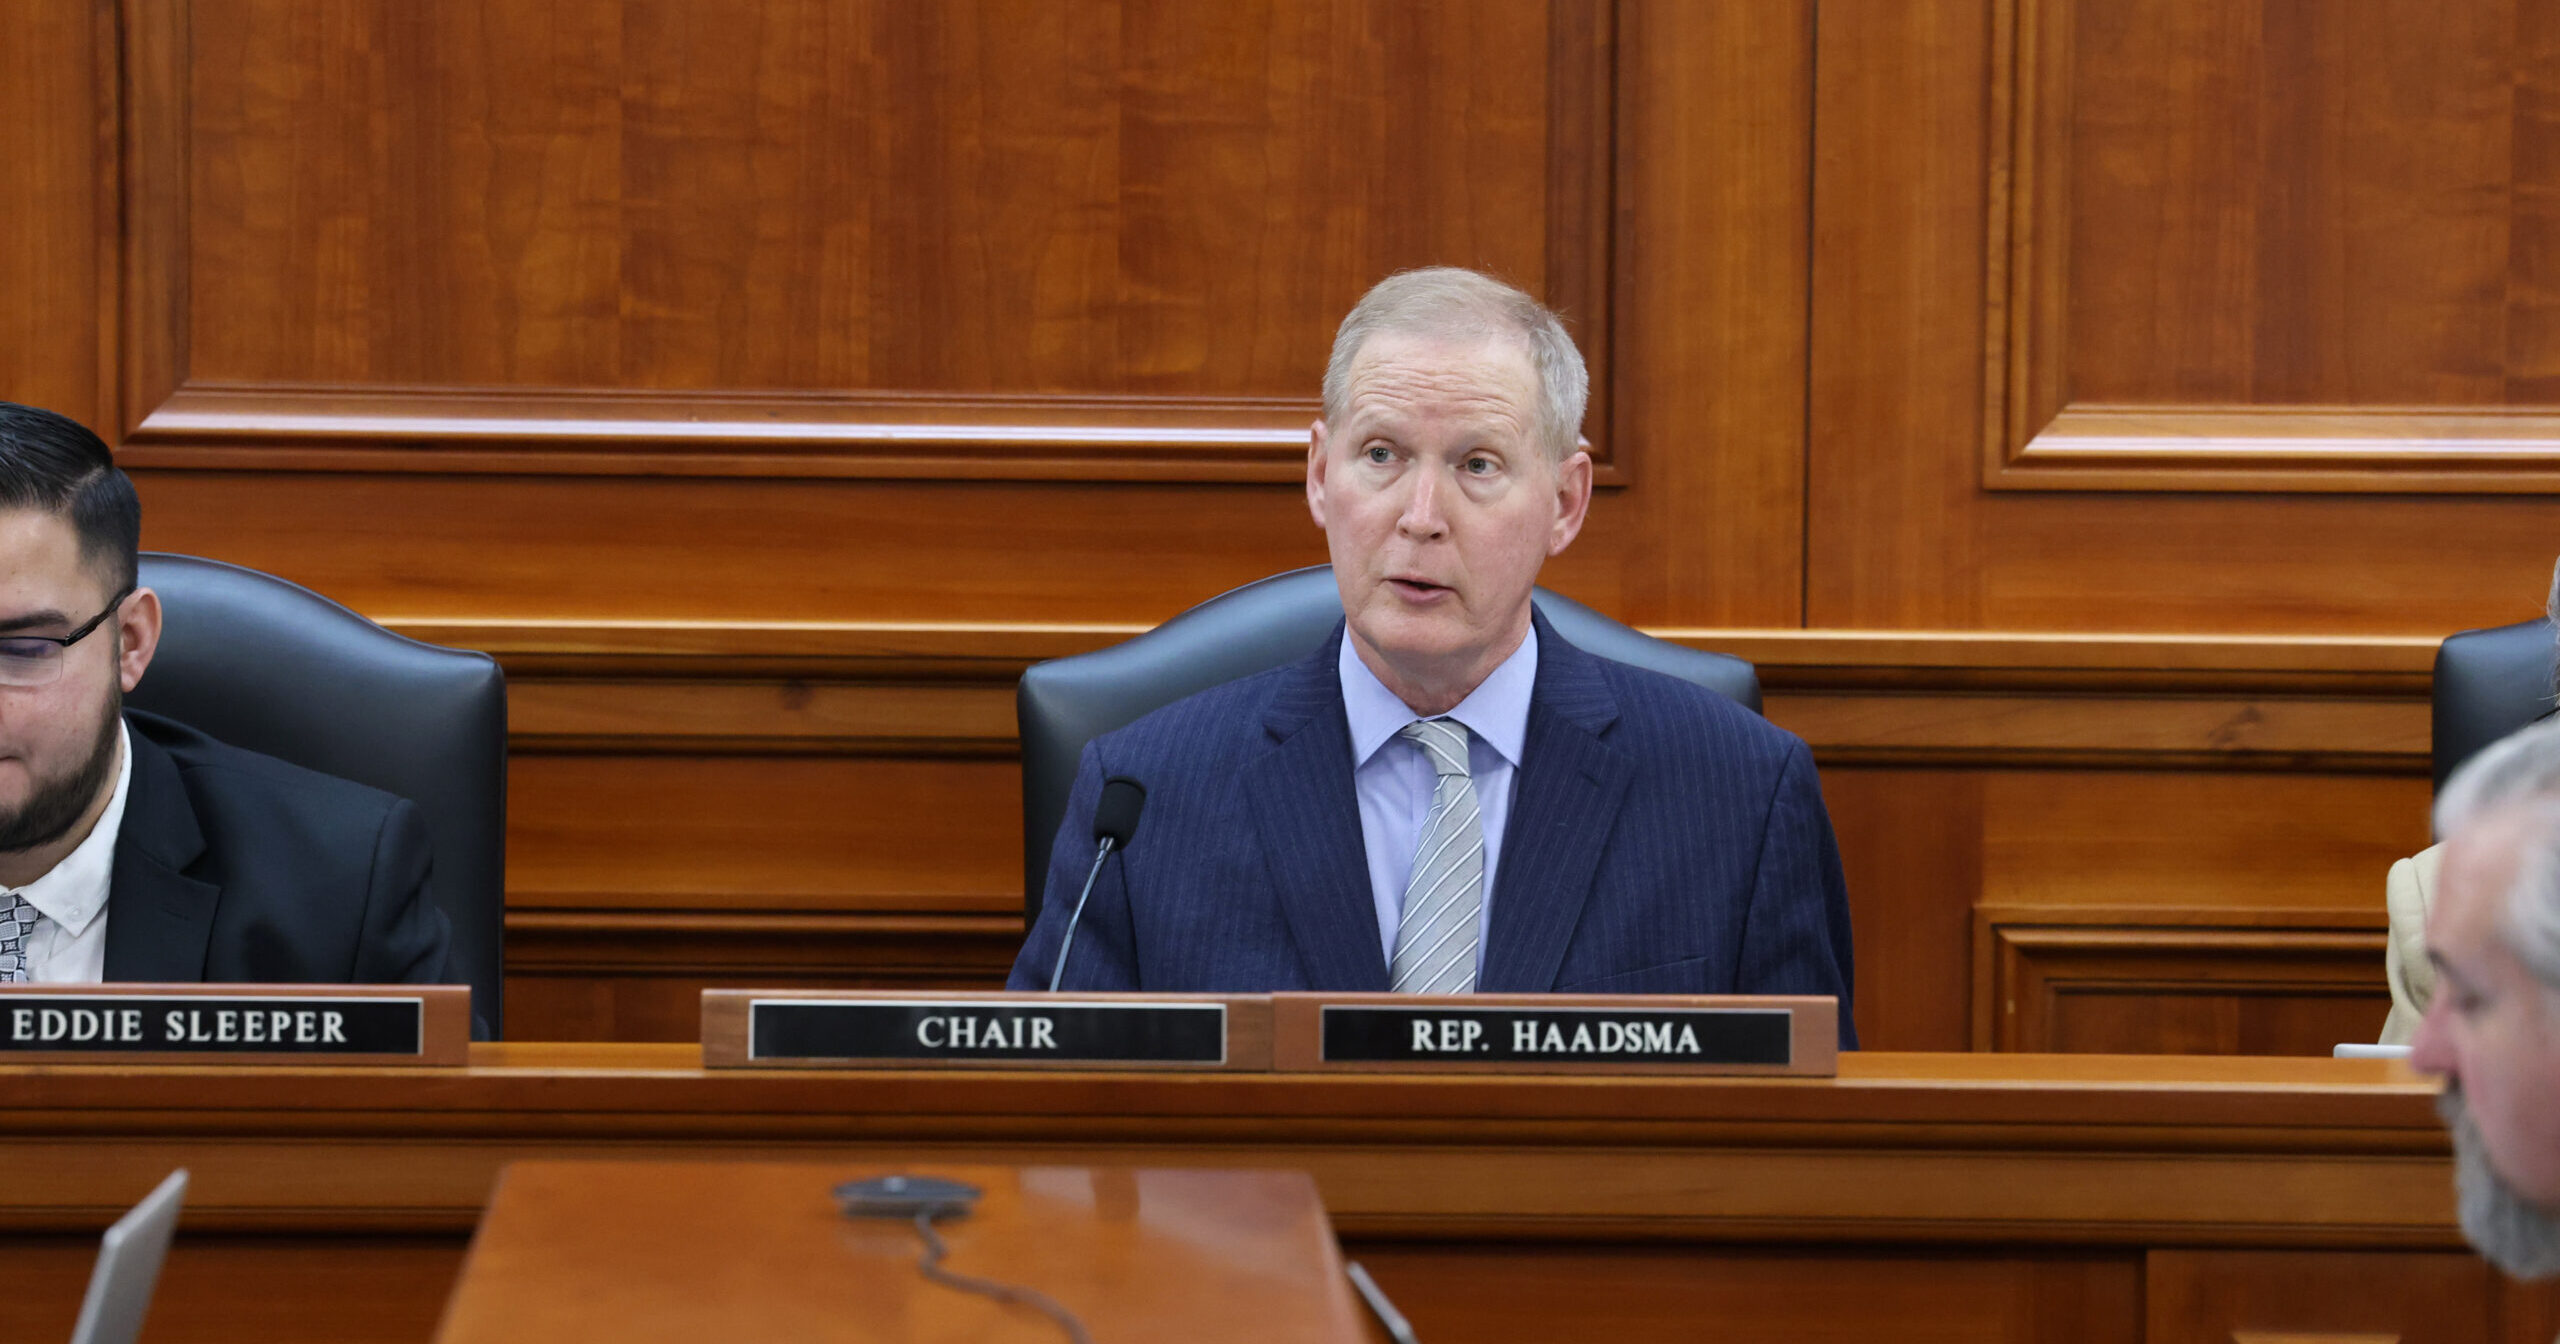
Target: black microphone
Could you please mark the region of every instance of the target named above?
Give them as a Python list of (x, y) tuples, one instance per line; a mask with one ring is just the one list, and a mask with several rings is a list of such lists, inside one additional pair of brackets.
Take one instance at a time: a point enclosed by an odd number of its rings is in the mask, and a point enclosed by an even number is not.
[(1124, 775), (1106, 779), (1095, 812), (1094, 833), (1097, 844), (1097, 854), (1070, 917), (1048, 987), (1051, 993), (1058, 989), (1077, 926), (1105, 859), (1116, 849), (1125, 849), (1134, 835), (1145, 800), (1144, 785)]

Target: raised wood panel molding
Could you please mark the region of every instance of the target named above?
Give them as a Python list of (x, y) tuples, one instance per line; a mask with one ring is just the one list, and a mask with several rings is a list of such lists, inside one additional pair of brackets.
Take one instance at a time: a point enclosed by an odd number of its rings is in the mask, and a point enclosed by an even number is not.
[(536, 26), (501, 3), (427, 7), (174, 0), (131, 4), (107, 124), (123, 126), (125, 247), (115, 326), (123, 332), (122, 457), (131, 467), (296, 471), (1269, 482), (1296, 480), (1331, 326), (1368, 283), (1399, 267), (1453, 261), (1503, 272), (1565, 311), (1595, 372), (1590, 434), (1604, 483), (1624, 484), (1628, 454), (1610, 438), (1611, 232), (1618, 214), (1615, 5), (1599, 0), (1518, 0), (1439, 11), (1386, 3), (1283, 12), (1138, 0), (666, 10), (578, 0)]
[(2372, 907), (2321, 911), (2208, 908), (2156, 911), (2084, 909), (2037, 911), (1988, 907), (1977, 911), (1974, 1049), (2047, 1053), (2190, 1053), (2327, 1055), (2336, 1042), (2375, 1039), (2390, 1005), (2383, 977), (2384, 919), (2377, 900)]
[[(1826, 762), (2423, 771), (2429, 746), (2425, 672), (2432, 641), (2010, 636), (1880, 632), (1657, 629), (1669, 641), (1746, 656), (1760, 668), (1769, 718), (1805, 738)], [(1014, 750), (1012, 682), (1030, 662), (1097, 649), (1139, 632), (1124, 625), (454, 621), (390, 617), (391, 626), (422, 640), (495, 652), (511, 675), (512, 738), (520, 751), (822, 753), (927, 756), (1004, 756)]]
[[(1136, 628), (1109, 624), (554, 622), (394, 619), (405, 634), (496, 651), (511, 677), (510, 977), (522, 1030), (556, 1038), (680, 1039), (692, 1030), (692, 1000), (705, 985), (997, 985), (1021, 936), (1013, 680), (1029, 662), (1113, 644)], [(1761, 666), (1771, 717), (1813, 744), (1849, 871), (1859, 945), (1860, 1029), (1872, 1047), (1965, 1049), (1972, 991), (1961, 966), (1991, 964), (1968, 923), (1976, 902), (2084, 898), (2079, 910), (2029, 912), (2030, 924), (2123, 921), (2123, 908), (2173, 893), (2223, 921), (2296, 929), (2378, 919), (2381, 872), (2424, 841), (2427, 641), (2152, 638), (1662, 629), (1681, 643), (1746, 653)], [(2368, 899), (2370, 917), (2326, 913)]]
[(2541, 0), (2463, 6), (2458, 16), (2424, 5), (2293, 6), (2253, 0), (1999, 0), (1994, 16), (1983, 483), (1992, 489), (2550, 493), (2560, 487), (2560, 308), (2553, 304), (2550, 125), (2532, 109), (2560, 86), (2560, 7)]
[(2459, 1254), (2387, 1254), (2338, 1251), (2222, 1251), (2154, 1250), (2146, 1257), (2146, 1344), (2484, 1344), (2513, 1338), (2492, 1328), (2503, 1285), (2477, 1256)]
[[(697, 1040), (700, 992), (710, 987), (1000, 989), (1019, 948), (1023, 932), (1018, 899), (1011, 910), (994, 912), (803, 914), (738, 911), (667, 912), (511, 909), (506, 922), (509, 1029), (518, 1040)], [(934, 901), (911, 897), (910, 908), (930, 908)]]

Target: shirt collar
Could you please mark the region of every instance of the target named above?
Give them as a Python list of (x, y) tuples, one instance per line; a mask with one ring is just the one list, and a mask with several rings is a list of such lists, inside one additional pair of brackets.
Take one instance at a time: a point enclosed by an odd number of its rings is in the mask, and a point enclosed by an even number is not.
[[(1445, 716), (1465, 726), (1474, 737), (1492, 746), (1515, 770), (1520, 764), (1537, 665), (1538, 636), (1533, 622), (1520, 646)], [(1389, 740), (1418, 717), (1413, 710), (1383, 684), (1360, 658), (1347, 629), (1341, 642), (1337, 667), (1351, 734), (1355, 769), (1364, 765)]]
[(132, 770), (129, 730), (119, 721), (118, 730), (119, 767), (116, 782), (108, 803), (83, 841), (49, 871), (15, 893), (75, 938), (81, 936), (107, 905), (116, 843), (127, 801)]

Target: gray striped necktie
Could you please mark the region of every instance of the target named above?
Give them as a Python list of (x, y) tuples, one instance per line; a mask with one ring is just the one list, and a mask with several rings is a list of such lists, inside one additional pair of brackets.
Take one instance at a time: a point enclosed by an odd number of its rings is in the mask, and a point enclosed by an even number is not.
[(1469, 733), (1464, 726), (1445, 719), (1416, 721), (1399, 733), (1422, 748), (1438, 776), (1406, 889), (1393, 958), (1391, 987), (1396, 993), (1471, 993), (1476, 984), (1484, 865), (1484, 842), (1477, 797), (1469, 768)]
[(26, 945), (27, 939), (41, 918), (40, 912), (22, 897), (13, 892), (0, 892), (0, 983), (28, 980)]

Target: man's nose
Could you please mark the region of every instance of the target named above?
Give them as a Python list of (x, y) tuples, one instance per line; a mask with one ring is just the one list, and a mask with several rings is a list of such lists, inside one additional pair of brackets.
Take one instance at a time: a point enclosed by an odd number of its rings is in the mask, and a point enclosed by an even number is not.
[(2451, 1012), (2440, 989), (2426, 1009), (2412, 1041), (2411, 1066), (2419, 1071), (2439, 1075), (2449, 1075), (2455, 1072), (2456, 1060), (2444, 1019)]
[(1398, 522), (1399, 531), (1409, 537), (1420, 540), (1437, 538), (1446, 532), (1447, 524), (1440, 500), (1442, 486), (1437, 472), (1428, 469), (1410, 473), (1410, 489)]

